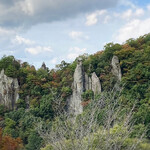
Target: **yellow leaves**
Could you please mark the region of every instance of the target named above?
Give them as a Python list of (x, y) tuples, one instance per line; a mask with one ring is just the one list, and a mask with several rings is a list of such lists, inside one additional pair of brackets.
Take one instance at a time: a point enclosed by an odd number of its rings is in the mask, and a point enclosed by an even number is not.
[(120, 51), (116, 51), (114, 54), (118, 56), (120, 60), (121, 59), (127, 58), (131, 55), (134, 54), (135, 50), (135, 48), (127, 47), (128, 48), (124, 48)]
[(50, 86), (50, 82), (43, 84), (40, 86), (45, 89), (52, 87)]

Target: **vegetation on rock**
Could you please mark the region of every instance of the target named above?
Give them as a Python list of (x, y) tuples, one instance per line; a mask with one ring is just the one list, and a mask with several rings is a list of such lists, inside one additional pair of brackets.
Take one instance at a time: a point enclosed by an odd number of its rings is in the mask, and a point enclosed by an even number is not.
[[(19, 99), (16, 105), (16, 110), (8, 111), (7, 107), (0, 105), (0, 149), (5, 150), (11, 150), (25, 149), (29, 150), (34, 149), (44, 149), (42, 150), (60, 149), (59, 145), (63, 145), (61, 148), (67, 150), (74, 149), (74, 150), (87, 148), (92, 150), (117, 148), (122, 150), (130, 148), (138, 150), (146, 150), (150, 149), (149, 141), (150, 139), (150, 60), (150, 34), (148, 34), (135, 39), (130, 39), (121, 45), (119, 44), (109, 43), (104, 46), (104, 50), (92, 55), (86, 55), (78, 56), (82, 58), (85, 71), (89, 76), (94, 72), (97, 74), (102, 86), (102, 94), (94, 97), (92, 91), (85, 91), (82, 96), (83, 98), (82, 105), (86, 106), (82, 114), (77, 117), (74, 123), (70, 119), (61, 117), (66, 117), (67, 103), (67, 97), (73, 93), (71, 87), (73, 80), (73, 74), (77, 65), (76, 61), (69, 63), (63, 61), (52, 70), (40, 68), (37, 71), (34, 66), (30, 65), (26, 62), (17, 61), (13, 56), (5, 56), (0, 59), (0, 71), (4, 69), (6, 76), (18, 79), (20, 88), (19, 91)], [(111, 63), (112, 57), (115, 55), (119, 57), (122, 75), (121, 83), (118, 83), (116, 78), (111, 71), (112, 68)], [(97, 110), (95, 104), (95, 110), (90, 108), (93, 103), (97, 104), (98, 100), (106, 100), (101, 104), (100, 109)], [(122, 91), (118, 93), (116, 89), (116, 94), (108, 94), (115, 87), (122, 87)], [(130, 112), (132, 112), (132, 117), (128, 119), (129, 123), (125, 125), (125, 119)], [(94, 119), (92, 125), (88, 129), (86, 128), (90, 120)], [(88, 114), (94, 110), (93, 118), (89, 118)], [(39, 128), (39, 122), (44, 131)], [(121, 110), (118, 114), (114, 113), (121, 109)], [(52, 137), (46, 140), (46, 136)], [(88, 143), (90, 138), (92, 139), (91, 143)], [(104, 99), (105, 92), (107, 96)], [(43, 131), (46, 134), (43, 137)], [(111, 122), (107, 121), (112, 118)], [(82, 141), (81, 138), (81, 130), (82, 132)], [(56, 137), (60, 134), (61, 133), (60, 137)], [(109, 101), (112, 100), (110, 105)], [(130, 130), (132, 126), (132, 132)]]

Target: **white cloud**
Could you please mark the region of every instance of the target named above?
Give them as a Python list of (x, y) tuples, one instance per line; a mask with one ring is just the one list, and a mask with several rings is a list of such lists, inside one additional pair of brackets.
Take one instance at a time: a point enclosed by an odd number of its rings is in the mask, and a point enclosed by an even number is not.
[(104, 19), (103, 23), (106, 24), (111, 20), (111, 18), (108, 14)]
[(2, 56), (7, 54), (11, 55), (9, 54), (14, 55), (15, 51), (12, 51), (6, 50), (4, 51), (0, 51), (0, 55), (2, 55)]
[(33, 55), (35, 55), (47, 52), (50, 53), (48, 52), (53, 52), (53, 49), (52, 51), (51, 47), (45, 47), (38, 46), (34, 47), (26, 48), (25, 51)]
[(59, 58), (54, 57), (56, 58), (53, 58), (50, 62), (50, 63), (55, 64), (57, 63), (58, 59)]
[(112, 17), (116, 17), (116, 18), (120, 17), (120, 13), (114, 12), (112, 13)]
[(98, 17), (103, 15), (107, 13), (107, 11), (105, 10), (99, 10), (101, 11), (97, 11), (91, 14), (86, 17), (86, 23), (84, 23), (88, 26), (91, 26), (97, 23), (98, 21)]
[(132, 7), (130, 8), (136, 8), (136, 6), (129, 0), (120, 0), (119, 4), (120, 2), (120, 5)]
[(144, 11), (142, 8), (137, 8), (139, 9), (136, 9), (135, 14), (135, 16), (138, 16), (136, 17), (144, 15), (145, 12)]
[(70, 48), (69, 53), (67, 56), (68, 59), (73, 60), (80, 55), (84, 54), (85, 52), (86, 54), (87, 49), (86, 48), (72, 47), (74, 48)]
[(63, 20), (67, 18), (71, 18), (81, 13), (85, 13), (97, 10), (98, 9), (104, 9), (113, 7), (117, 5), (118, 1), (119, 0), (44, 0), (44, 3), (43, 0), (0, 0), (0, 22), (1, 26), (16, 27), (30, 27), (37, 24), (41, 23), (45, 23), (59, 20)]
[[(5, 29), (5, 28), (2, 28), (0, 27), (0, 42), (1, 42), (1, 46), (2, 46), (2, 42), (4, 44), (3, 46), (4, 47), (4, 45), (6, 44), (6, 46), (11, 46), (9, 45), (10, 44), (11, 40), (13, 38), (15, 37), (16, 34), (15, 30), (11, 30), (11, 29)], [(4, 44), (4, 43), (6, 43)]]
[(143, 16), (145, 12), (144, 11), (142, 8), (136, 8), (135, 10), (133, 9), (129, 9), (124, 12), (120, 15), (120, 17), (127, 20), (139, 17)]
[(24, 13), (30, 16), (32, 16), (34, 13), (34, 8), (33, 1), (29, 0), (24, 0), (26, 1), (22, 1), (21, 0), (20, 5)]
[(73, 31), (69, 33), (69, 36), (73, 39), (77, 40), (82, 39), (88, 39), (90, 38), (82, 33), (84, 32)]
[(28, 39), (26, 39), (20, 36), (16, 35), (15, 39), (12, 40), (12, 43), (19, 44), (31, 45), (35, 44), (35, 42)]
[(123, 15), (121, 15), (123, 19), (129, 19), (133, 14), (133, 13), (132, 9), (130, 9), (126, 10), (126, 11), (121, 14)]
[(6, 36), (4, 37), (9, 36), (15, 35), (15, 31), (3, 28), (0, 27), (0, 37), (3, 37)]
[(97, 15), (96, 13), (92, 13), (94, 14), (89, 14), (91, 15), (87, 16), (86, 20), (87, 18), (86, 25), (89, 26), (96, 24), (98, 22)]
[(150, 11), (150, 4), (148, 5), (147, 6), (148, 11)]
[(131, 21), (127, 23), (121, 28), (119, 29), (118, 34), (119, 35), (115, 36), (115, 41), (121, 43), (126, 41), (127, 39), (132, 38), (137, 38), (142, 35), (146, 34), (150, 32), (150, 18), (148, 18), (144, 20), (136, 19)]

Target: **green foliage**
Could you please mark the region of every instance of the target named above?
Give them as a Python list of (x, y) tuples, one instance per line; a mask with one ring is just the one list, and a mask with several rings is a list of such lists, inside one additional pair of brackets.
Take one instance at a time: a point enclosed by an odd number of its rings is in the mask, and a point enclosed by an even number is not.
[(34, 149), (39, 150), (40, 150), (40, 148), (42, 145), (42, 139), (38, 134), (36, 131), (31, 131), (31, 132), (28, 138), (28, 144), (26, 146), (26, 150), (36, 150)]
[(17, 137), (18, 136), (16, 131), (15, 130), (16, 122), (13, 120), (9, 118), (6, 118), (5, 123), (5, 128), (3, 132), (4, 135), (11, 135), (13, 137)]
[(143, 104), (140, 105), (138, 110), (135, 114), (135, 118), (138, 118), (136, 120), (137, 124), (144, 123), (146, 125), (148, 125), (150, 122), (150, 104), (146, 103), (144, 103), (140, 102)]
[(22, 99), (18, 99), (16, 104), (17, 106), (17, 108), (26, 108), (26, 102)]
[(26, 112), (22, 117), (21, 119), (20, 117), (19, 124), (19, 132), (18, 130), (19, 134), (19, 138), (20, 136), (21, 138), (24, 142), (26, 145), (28, 142), (28, 138), (30, 134), (34, 127), (35, 121), (36, 123), (36, 119), (30, 112)]
[(105, 61), (107, 61), (111, 59), (114, 53), (114, 52), (119, 51), (121, 50), (122, 46), (119, 44), (117, 44), (109, 43), (105, 45), (104, 48), (105, 49), (104, 52), (104, 56), (103, 57)]
[(18, 77), (19, 72), (18, 71), (20, 67), (20, 63), (18, 61), (17, 62), (13, 56), (7, 56), (9, 57), (4, 56), (3, 57), (0, 61), (0, 72), (3, 68), (4, 69), (7, 76), (12, 77)]
[(53, 119), (54, 115), (54, 110), (55, 112), (53, 105), (54, 101), (54, 97), (51, 95), (44, 95), (40, 100), (40, 106), (39, 106), (32, 110), (35, 116), (40, 117), (44, 119), (51, 119), (49, 120)]
[(4, 116), (5, 112), (6, 114), (6, 109), (4, 105), (0, 105), (0, 117)]
[(65, 98), (70, 95), (72, 94), (72, 89), (69, 87), (62, 87), (61, 93), (62, 91), (62, 96)]
[[(73, 80), (73, 74), (77, 65), (77, 61), (70, 63), (63, 61), (55, 67), (56, 69), (47, 70), (41, 69), (36, 70), (34, 66), (30, 65), (26, 62), (21, 63), (12, 56), (3, 56), (0, 60), (0, 71), (4, 69), (6, 75), (10, 77), (17, 78), (20, 86), (19, 93), (20, 98), (17, 102), (17, 106), (16, 110), (8, 112), (4, 106), (0, 105), (0, 125), (2, 124), (3, 129), (5, 135), (9, 134), (13, 137), (21, 137), (27, 149), (40, 149), (42, 142), (38, 134), (35, 130), (37, 120), (42, 120), (44, 124), (53, 123), (56, 118), (58, 110), (66, 108), (66, 98), (73, 93), (71, 87)], [(92, 55), (83, 54), (77, 58), (82, 58), (85, 72), (91, 77), (91, 73), (95, 72), (100, 80), (102, 87), (102, 91), (109, 91), (113, 88), (117, 81), (111, 72), (112, 67), (111, 64), (111, 60), (114, 55), (119, 57), (122, 75), (122, 79), (121, 84), (123, 89), (120, 95), (120, 101), (124, 106), (121, 116), (125, 115), (126, 110), (130, 109), (135, 103), (135, 108), (133, 111), (133, 117), (135, 121), (135, 126), (133, 127), (133, 131), (128, 139), (124, 143), (122, 149), (126, 149), (126, 147), (132, 143), (136, 142), (137, 134), (138, 133), (142, 134), (150, 123), (150, 34), (148, 34), (135, 39), (129, 39), (123, 45), (111, 43), (106, 44), (103, 51), (100, 51)], [(122, 135), (126, 133), (126, 128), (119, 124), (112, 126), (110, 134), (114, 136), (114, 138), (111, 142), (121, 143), (121, 139), (117, 137), (118, 133)], [(83, 98), (82, 105), (87, 106), (84, 111), (83, 115), (91, 110), (90, 109), (89, 105), (94, 96), (92, 90), (88, 90), (83, 93), (82, 98)], [(108, 107), (101, 108), (101, 112), (98, 114), (97, 121), (98, 125), (104, 126), (104, 121), (107, 117), (107, 111)], [(150, 149), (147, 141), (146, 141), (138, 145), (138, 149), (146, 150)], [(99, 128), (99, 131), (95, 132), (95, 144), (99, 142), (99, 136), (101, 136), (103, 130)], [(68, 148), (70, 148), (71, 139), (66, 139), (65, 143), (68, 144)], [(106, 144), (105, 142), (107, 131), (105, 131), (105, 135), (101, 145)], [(146, 133), (146, 138), (150, 138), (150, 128)], [(48, 146), (44, 149), (52, 149), (52, 146)], [(87, 143), (86, 136), (83, 143)], [(109, 107), (109, 102), (105, 104)], [(78, 139), (73, 142), (78, 143)], [(57, 105), (59, 100), (59, 106)]]
[[(138, 124), (134, 126), (130, 135), (131, 138), (138, 138), (138, 136), (141, 135), (146, 132), (147, 129), (146, 128), (144, 125), (145, 124)], [(139, 135), (136, 134), (138, 133)]]
[(6, 68), (5, 73), (5, 74), (11, 77), (16, 77), (17, 70), (14, 66), (10, 65)]
[(92, 100), (94, 98), (94, 94), (92, 90), (86, 90), (82, 95), (83, 101)]
[(9, 118), (13, 120), (18, 123), (17, 121), (24, 115), (25, 111), (25, 109), (24, 108), (20, 108), (17, 110), (15, 110), (5, 114), (5, 118)]
[(67, 63), (63, 60), (62, 62), (61, 60), (61, 64), (56, 65), (56, 68), (61, 69), (61, 70), (66, 68), (67, 66), (68, 68), (69, 63)]
[(42, 150), (54, 150), (53, 146), (51, 145), (47, 145), (43, 148), (40, 149)]
[(36, 73), (38, 78), (41, 79), (47, 79), (48, 77), (48, 71), (43, 69), (38, 69)]

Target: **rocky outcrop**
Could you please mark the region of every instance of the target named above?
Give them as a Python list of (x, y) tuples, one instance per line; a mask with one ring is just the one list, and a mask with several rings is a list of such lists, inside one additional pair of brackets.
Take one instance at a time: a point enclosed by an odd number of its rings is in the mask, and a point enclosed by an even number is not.
[(93, 73), (92, 74), (92, 78), (91, 76), (92, 83), (91, 81), (92, 85), (91, 88), (92, 86), (92, 92), (93, 90), (94, 94), (99, 94), (101, 91), (101, 86), (100, 81), (95, 72)]
[(8, 77), (4, 74), (4, 70), (2, 70), (0, 74), (0, 104), (6, 106), (9, 110), (10, 108), (10, 110), (15, 108), (15, 104), (18, 99), (19, 99), (19, 93), (18, 95), (19, 88), (18, 81), (15, 77), (15, 79), (10, 77)]
[(39, 69), (47, 70), (46, 64), (43, 62), (41, 68)]
[(99, 79), (94, 71), (94, 73), (92, 73), (91, 77), (87, 77), (89, 76), (84, 72), (84, 69), (82, 65), (82, 60), (80, 59), (79, 58), (77, 66), (74, 73), (74, 79), (73, 83), (72, 88), (73, 93), (72, 94), (68, 99), (69, 106), (68, 107), (69, 113), (74, 114), (75, 116), (82, 113), (83, 112), (83, 108), (81, 104), (82, 102), (82, 95), (84, 91), (88, 90), (92, 90), (94, 93), (95, 94), (99, 94), (101, 91), (101, 85)]
[[(90, 78), (84, 71), (84, 69), (82, 65), (82, 60), (80, 59), (79, 58), (77, 66), (74, 73), (74, 81), (72, 87), (72, 91), (73, 91), (72, 95), (68, 98), (69, 105), (68, 107), (69, 113), (76, 115), (81, 114), (83, 110), (83, 108), (81, 104), (82, 102), (82, 94), (87, 90), (92, 90), (94, 93), (94, 95), (101, 93), (101, 85), (100, 81), (95, 72), (92, 73)], [(117, 56), (113, 56), (111, 64), (112, 66), (112, 74), (116, 77), (118, 81), (121, 81), (122, 73), (121, 75), (121, 70), (118, 57)]]
[(122, 77), (120, 65), (119, 60), (117, 56), (113, 56), (111, 64), (112, 66), (112, 73), (115, 77), (116, 75), (116, 78), (120, 81), (121, 81), (121, 77)]
[(83, 112), (83, 108), (81, 104), (81, 96), (84, 90), (84, 73), (82, 65), (82, 61), (80, 60), (78, 60), (78, 63), (74, 73), (74, 81), (72, 87), (73, 92), (71, 96), (68, 98), (69, 104), (69, 109), (68, 107), (69, 113), (76, 115), (75, 116), (82, 113)]
[(93, 72), (91, 76), (92, 77), (88, 77), (88, 76), (85, 72), (85, 90), (91, 90), (95, 93), (93, 94), (97, 94), (101, 93), (101, 85), (100, 81), (95, 72)]

